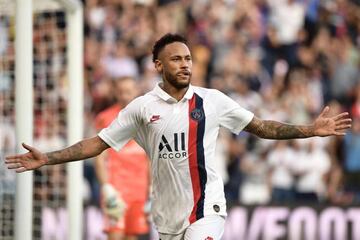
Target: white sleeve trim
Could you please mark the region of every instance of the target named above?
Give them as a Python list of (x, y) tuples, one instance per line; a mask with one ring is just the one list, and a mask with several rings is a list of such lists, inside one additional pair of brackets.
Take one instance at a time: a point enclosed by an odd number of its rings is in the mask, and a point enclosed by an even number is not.
[(112, 148), (116, 151), (119, 151), (120, 149), (117, 145), (115, 141), (113, 141), (110, 137), (106, 135), (105, 130), (104, 128), (103, 130), (101, 130), (98, 134), (99, 137)]
[(250, 112), (248, 112), (250, 113), (245, 116), (244, 117), (244, 121), (241, 122), (237, 128), (232, 131), (233, 133), (238, 135), (252, 120), (254, 117), (254, 113)]

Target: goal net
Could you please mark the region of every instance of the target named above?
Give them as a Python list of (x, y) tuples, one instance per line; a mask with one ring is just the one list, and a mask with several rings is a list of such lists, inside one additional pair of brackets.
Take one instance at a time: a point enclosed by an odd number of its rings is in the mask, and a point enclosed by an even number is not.
[[(67, 24), (66, 11), (62, 1), (33, 0), (33, 86), (34, 100), (33, 145), (43, 151), (47, 151), (61, 148), (65, 146), (67, 137), (67, 108), (69, 85), (67, 70)], [(1, 159), (0, 164), (0, 240), (14, 239), (15, 226), (14, 222), (15, 216), (15, 201), (16, 175), (13, 171), (7, 170), (3, 160), (4, 156), (15, 153), (17, 141), (15, 135), (15, 124), (17, 120), (15, 114), (15, 97), (15, 70), (16, 66), (15, 57), (15, 13), (16, 8), (14, 0), (0, 0), (0, 155)], [(67, 191), (66, 170), (64, 165), (44, 166), (39, 170), (34, 171), (33, 184), (32, 239), (66, 239), (67, 227), (66, 195)]]

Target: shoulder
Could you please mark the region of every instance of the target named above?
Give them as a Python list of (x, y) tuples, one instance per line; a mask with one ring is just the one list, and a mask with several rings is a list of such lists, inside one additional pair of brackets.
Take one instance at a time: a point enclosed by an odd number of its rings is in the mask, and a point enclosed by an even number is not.
[(220, 91), (216, 89), (209, 88), (199, 87), (194, 86), (193, 88), (195, 93), (201, 97), (204, 98), (210, 98), (217, 97), (226, 96), (225, 94)]
[(146, 94), (136, 98), (127, 105), (120, 113), (120, 115), (130, 116), (140, 122), (148, 115), (149, 109), (154, 108), (154, 106), (157, 106), (157, 102), (159, 101), (159, 98), (155, 95), (150, 92)]
[(152, 102), (156, 101), (156, 99), (151, 93), (147, 93), (147, 94), (140, 96), (131, 101), (126, 107), (126, 108), (139, 109), (140, 109)]

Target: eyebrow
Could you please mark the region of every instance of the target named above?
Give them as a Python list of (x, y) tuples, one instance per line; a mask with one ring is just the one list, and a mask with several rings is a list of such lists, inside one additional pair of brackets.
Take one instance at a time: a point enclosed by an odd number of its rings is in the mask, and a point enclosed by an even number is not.
[(189, 54), (187, 55), (171, 55), (170, 58), (173, 58), (182, 57), (180, 58), (184, 57), (182, 58), (191, 57), (191, 55)]

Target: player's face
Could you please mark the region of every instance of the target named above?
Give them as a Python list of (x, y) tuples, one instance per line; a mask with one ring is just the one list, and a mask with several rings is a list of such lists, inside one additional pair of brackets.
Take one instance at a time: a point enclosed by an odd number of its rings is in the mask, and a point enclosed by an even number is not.
[(116, 81), (114, 91), (115, 89), (115, 95), (118, 102), (119, 103), (124, 106), (125, 106), (136, 97), (138, 93), (136, 88), (135, 83), (133, 79), (126, 79), (117, 82)]
[(165, 48), (161, 51), (159, 55), (159, 60), (155, 61), (155, 66), (159, 73), (162, 74), (163, 80), (167, 82), (177, 89), (181, 89), (185, 88), (189, 86), (192, 73), (191, 71), (192, 67), (192, 60), (189, 48), (183, 43), (179, 42), (175, 42), (165, 46)]

